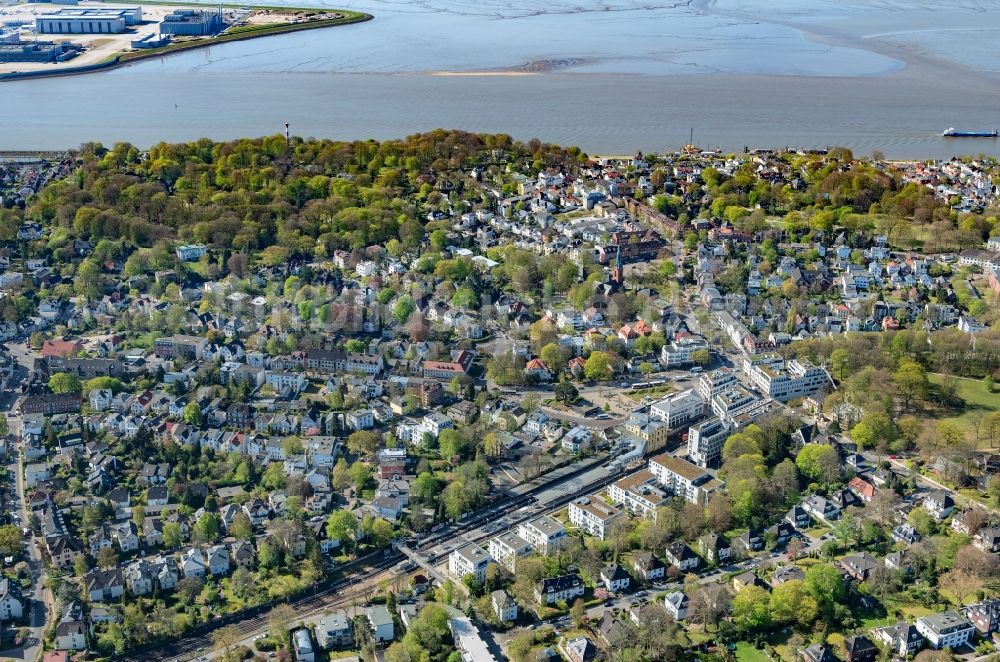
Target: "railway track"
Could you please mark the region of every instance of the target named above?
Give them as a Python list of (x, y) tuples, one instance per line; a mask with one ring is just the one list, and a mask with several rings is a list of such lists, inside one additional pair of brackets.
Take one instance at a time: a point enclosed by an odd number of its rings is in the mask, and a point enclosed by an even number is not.
[[(206, 629), (202, 632), (167, 641), (130, 653), (113, 656), (114, 660), (125, 662), (154, 662), (187, 660), (213, 647), (212, 634), (215, 630), (233, 625), (244, 639), (267, 628), (269, 612), (263, 611), (256, 615), (242, 618), (237, 615), (221, 617), (201, 626)], [(464, 520), (450, 525), (425, 537), (415, 547), (418, 551), (475, 530), (495, 519), (500, 511), (507, 513), (535, 502), (535, 495), (541, 491), (555, 487), (599, 466), (605, 458), (600, 458), (551, 481), (537, 480), (537, 484), (529, 484), (525, 492), (504, 497)], [(401, 563), (405, 557), (399, 551), (394, 551), (361, 573), (355, 573), (313, 593), (288, 601), (300, 617), (311, 616), (321, 611), (347, 604), (364, 592), (361, 588)], [(546, 504), (545, 512), (559, 508), (578, 497), (604, 487), (618, 478), (619, 474), (615, 472), (584, 485), (577, 491), (562, 496)], [(539, 516), (542, 512), (530, 512), (508, 520), (507, 526), (512, 527), (522, 522)], [(480, 542), (496, 534), (492, 531), (479, 533), (467, 539), (471, 542)]]

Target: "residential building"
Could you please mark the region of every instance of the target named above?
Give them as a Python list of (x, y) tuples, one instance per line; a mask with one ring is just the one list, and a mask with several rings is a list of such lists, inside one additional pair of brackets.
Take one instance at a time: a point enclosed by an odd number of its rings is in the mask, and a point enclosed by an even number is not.
[(700, 564), (701, 560), (685, 542), (681, 541), (674, 541), (667, 546), (665, 552), (665, 556), (668, 562), (682, 572), (688, 572), (697, 568)]
[(829, 374), (822, 368), (813, 365), (805, 359), (793, 359), (786, 363), (777, 355), (766, 355), (745, 356), (744, 363), (744, 371), (751, 383), (758, 391), (779, 402), (786, 402), (798, 398), (804, 398), (815, 394), (831, 384)]
[(726, 561), (730, 558), (731, 552), (731, 546), (726, 538), (715, 533), (711, 532), (699, 538), (698, 543), (699, 550), (704, 558), (710, 563), (721, 563)]
[(202, 257), (206, 252), (206, 246), (198, 244), (189, 245), (181, 245), (175, 248), (175, 253), (178, 259), (182, 261), (196, 261)]
[(619, 564), (615, 563), (602, 569), (600, 576), (601, 581), (606, 589), (610, 592), (619, 592), (627, 590), (630, 587), (632, 579), (626, 570)]
[(913, 655), (923, 646), (924, 638), (914, 625), (904, 622), (901, 622), (874, 630), (875, 637), (884, 644), (896, 655), (900, 657), (908, 657)]
[(489, 555), (500, 565), (512, 573), (516, 571), (516, 563), (518, 559), (531, 553), (532, 545), (515, 533), (508, 532), (490, 539), (488, 547)]
[(735, 386), (739, 383), (735, 374), (727, 368), (722, 367), (704, 373), (698, 378), (697, 390), (699, 394), (705, 402), (711, 402), (715, 396)]
[(55, 646), (56, 650), (65, 651), (82, 651), (87, 650), (86, 627), (82, 620), (75, 619), (63, 619), (57, 624), (55, 634)]
[(650, 459), (648, 464), (649, 470), (669, 493), (692, 503), (705, 504), (710, 496), (722, 487), (722, 483), (705, 470), (681, 458), (675, 457), (668, 454), (663, 454)]
[(655, 519), (657, 509), (665, 505), (668, 499), (666, 492), (656, 484), (656, 478), (649, 470), (643, 470), (630, 475), (610, 485), (608, 491), (609, 496), (615, 504), (620, 505), (631, 514), (635, 516), (651, 518)]
[(675, 621), (682, 621), (686, 619), (689, 605), (689, 598), (683, 591), (675, 591), (666, 594), (664, 601), (664, 606), (667, 612), (673, 617)]
[(916, 629), (927, 641), (931, 647), (936, 649), (947, 648), (956, 648), (970, 643), (976, 627), (961, 613), (957, 611), (946, 611), (939, 613), (931, 614), (917, 619), (915, 623)]
[(324, 616), (316, 625), (315, 631), (317, 642), (320, 648), (327, 650), (334, 648), (344, 648), (352, 645), (354, 640), (351, 620), (345, 611), (341, 609)]
[(666, 566), (658, 557), (649, 552), (638, 552), (633, 557), (632, 562), (632, 566), (637, 578), (646, 582), (664, 579), (666, 572)]
[(729, 425), (716, 415), (689, 426), (687, 451), (689, 459), (696, 465), (705, 468), (720, 465), (722, 448), (726, 440), (733, 432)]
[(565, 528), (556, 520), (548, 516), (543, 516), (536, 519), (519, 524), (517, 534), (534, 548), (535, 552), (545, 556), (555, 553), (567, 539)]
[(378, 644), (391, 642), (395, 639), (394, 628), (394, 622), (392, 617), (384, 605), (373, 605), (366, 609), (365, 614), (369, 622), (371, 628), (374, 641)]
[(801, 651), (804, 662), (837, 662), (837, 658), (833, 654), (827, 646), (819, 644), (811, 644)]
[(448, 568), (453, 577), (459, 580), (470, 574), (474, 576), (479, 583), (485, 582), (487, 565), (493, 560), (487, 552), (473, 542), (456, 549), (449, 555)]
[(568, 511), (570, 522), (589, 534), (603, 540), (607, 535), (611, 525), (620, 514), (618, 510), (597, 497), (581, 497), (570, 503)]
[(963, 612), (965, 616), (973, 624), (980, 634), (987, 637), (1000, 630), (1000, 600), (995, 599), (992, 599), (963, 607)]
[(561, 601), (571, 603), (576, 598), (584, 595), (585, 587), (583, 582), (578, 575), (573, 574), (543, 579), (535, 586), (535, 600), (542, 605), (550, 605)]
[(295, 659), (299, 662), (315, 662), (315, 652), (311, 636), (308, 628), (302, 627), (293, 631), (292, 638)]
[(491, 604), (498, 620), (504, 623), (508, 623), (516, 621), (518, 616), (518, 605), (506, 591), (501, 589), (491, 592)]
[(940, 490), (929, 493), (925, 498), (923, 504), (924, 509), (937, 519), (942, 520), (947, 518), (953, 511), (955, 506), (955, 502), (952, 496), (943, 490)]
[(705, 402), (692, 388), (668, 396), (650, 406), (650, 416), (665, 423), (670, 430), (677, 430), (700, 418), (704, 412)]
[(22, 596), (20, 584), (14, 579), (4, 577), (0, 581), (0, 621), (20, 620), (24, 615), (24, 602)]
[(590, 662), (596, 658), (599, 652), (597, 647), (587, 636), (582, 636), (567, 640), (562, 640), (559, 645), (560, 652), (571, 662)]
[(689, 365), (693, 362), (692, 356), (696, 351), (708, 348), (708, 344), (703, 338), (688, 336), (664, 345), (661, 350), (660, 361), (663, 366), (668, 369), (682, 366)]
[(880, 564), (870, 555), (866, 551), (859, 554), (855, 555), (849, 555), (842, 558), (839, 563), (849, 577), (858, 582), (866, 581), (871, 571)]
[(840, 517), (841, 511), (840, 507), (830, 500), (824, 497), (817, 495), (811, 495), (802, 500), (801, 505), (802, 509), (811, 516), (820, 521), (830, 522)]

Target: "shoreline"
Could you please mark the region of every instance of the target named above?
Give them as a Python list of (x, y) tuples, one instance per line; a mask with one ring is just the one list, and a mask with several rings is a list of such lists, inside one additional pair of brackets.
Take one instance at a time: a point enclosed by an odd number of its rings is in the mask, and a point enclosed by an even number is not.
[[(159, 48), (115, 54), (111, 59), (102, 62), (63, 69), (0, 73), (0, 83), (38, 79), (83, 75), (108, 71), (148, 60), (221, 44), (274, 36), (301, 31), (335, 27), (366, 22), (375, 18), (371, 14), (346, 10), (331, 9), (330, 12), (336, 12), (343, 15), (338, 18), (299, 23), (279, 24), (228, 34), (224, 33), (197, 41), (174, 43)], [(174, 3), (161, 0), (147, 3), (161, 5), (177, 5), (200, 7), (205, 5), (194, 3)], [(310, 8), (299, 8), (285, 7), (282, 11), (314, 11)], [(254, 5), (255, 9), (277, 9), (277, 7)], [(222, 6), (226, 7), (238, 7), (242, 5), (229, 3)]]

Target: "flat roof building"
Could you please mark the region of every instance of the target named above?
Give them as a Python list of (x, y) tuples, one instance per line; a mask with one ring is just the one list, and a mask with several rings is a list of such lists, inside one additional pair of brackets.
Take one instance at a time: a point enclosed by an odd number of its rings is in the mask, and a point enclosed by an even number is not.
[(35, 25), (38, 34), (112, 34), (124, 32), (128, 27), (139, 24), (142, 20), (142, 7), (120, 7), (118, 8), (66, 8), (38, 16)]
[(20, 42), (15, 41), (0, 43), (0, 63), (21, 62), (63, 62), (76, 56), (79, 52), (77, 47), (69, 42), (56, 43), (47, 41), (27, 42)]
[(179, 9), (164, 17), (159, 28), (160, 34), (165, 34), (185, 36), (204, 36), (217, 33), (224, 27), (221, 15), (216, 11), (207, 11), (188, 9)]

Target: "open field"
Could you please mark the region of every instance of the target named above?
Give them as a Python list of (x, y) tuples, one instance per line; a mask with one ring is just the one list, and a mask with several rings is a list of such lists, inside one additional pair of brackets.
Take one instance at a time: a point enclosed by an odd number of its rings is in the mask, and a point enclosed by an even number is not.
[(763, 651), (755, 648), (747, 642), (741, 642), (736, 645), (735, 656), (738, 662), (771, 662), (770, 657)]
[[(207, 6), (152, 2), (137, 4), (143, 8), (143, 21), (119, 34), (37, 34), (34, 28), (36, 17), (65, 8), (45, 3), (19, 4), (0, 8), (0, 22), (22, 24), (20, 35), (21, 41), (69, 41), (81, 46), (78, 56), (62, 62), (0, 62), (0, 78), (30, 75), (56, 75), (73, 73), (83, 69), (111, 66), (204, 46), (280, 33), (369, 20), (369, 15), (351, 11), (263, 7), (245, 7), (223, 6), (223, 20), (227, 27), (220, 33), (210, 36), (176, 36), (169, 44), (155, 48), (132, 48), (132, 42), (145, 37), (159, 35), (160, 24), (164, 17), (180, 9), (195, 7), (212, 10)], [(71, 8), (117, 8), (125, 5), (84, 0)]]
[[(988, 392), (982, 380), (958, 378), (958, 395), (964, 403), (962, 411), (956, 415), (946, 416), (939, 419), (956, 423), (973, 439), (977, 438), (977, 424), (980, 418), (984, 415), (1000, 410), (1000, 394)], [(932, 384), (940, 384), (944, 376), (937, 374), (930, 374), (929, 379)], [(989, 445), (989, 441), (984, 439), (979, 441), (980, 446), (985, 447)]]

